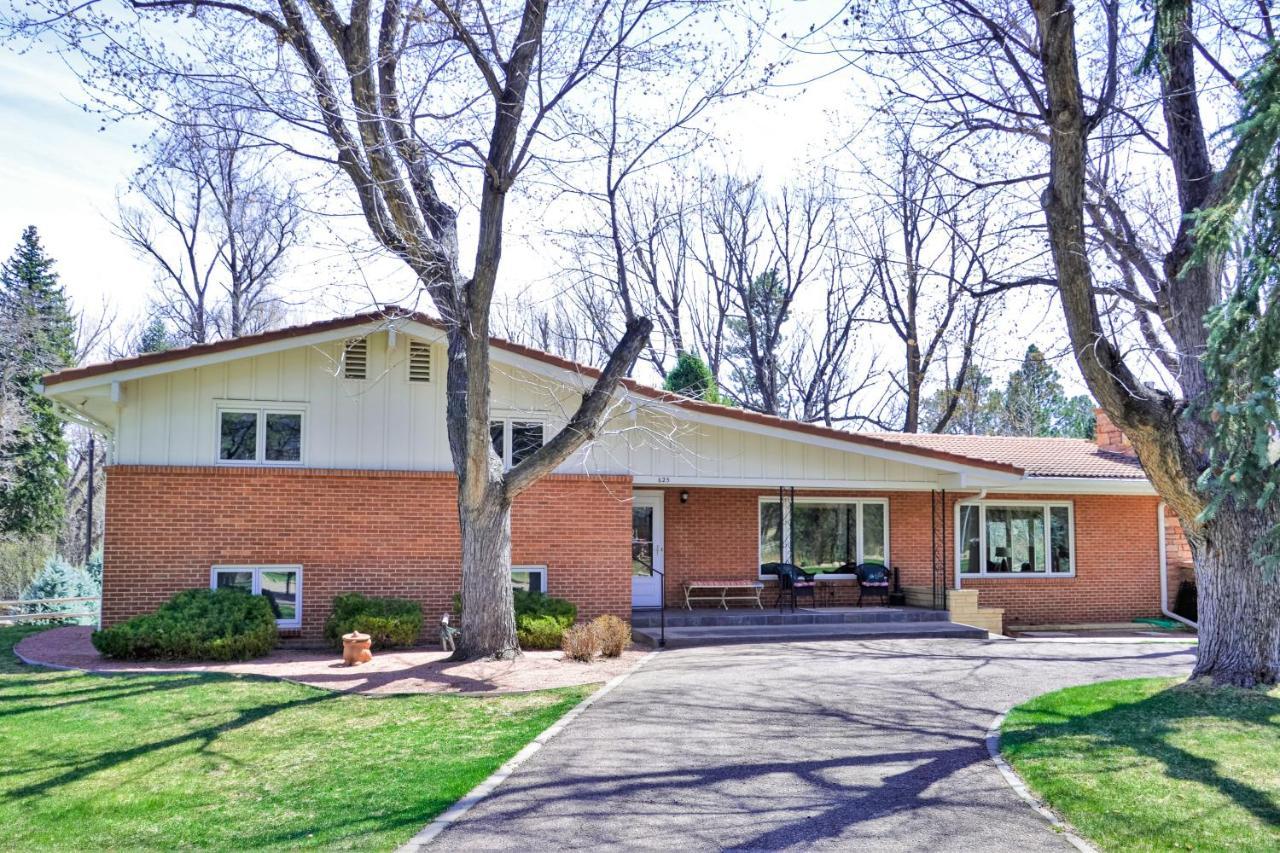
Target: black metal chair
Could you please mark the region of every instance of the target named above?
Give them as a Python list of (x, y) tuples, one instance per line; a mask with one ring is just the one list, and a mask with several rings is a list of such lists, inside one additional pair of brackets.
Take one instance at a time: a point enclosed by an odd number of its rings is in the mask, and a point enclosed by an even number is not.
[(859, 593), (858, 606), (862, 606), (864, 596), (869, 595), (881, 597), (884, 604), (888, 605), (892, 575), (891, 569), (882, 563), (862, 563), (856, 569), (859, 585)]
[(807, 596), (816, 607), (816, 600), (815, 594), (816, 584), (812, 577), (797, 566), (789, 563), (768, 563), (761, 566), (762, 573), (776, 575), (778, 579), (778, 594), (777, 601), (780, 612), (786, 598), (790, 597), (793, 613), (796, 609), (798, 599)]

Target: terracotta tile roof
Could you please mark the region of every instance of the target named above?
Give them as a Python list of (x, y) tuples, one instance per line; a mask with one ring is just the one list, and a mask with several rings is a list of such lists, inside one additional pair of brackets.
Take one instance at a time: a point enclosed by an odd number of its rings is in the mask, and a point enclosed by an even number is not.
[(1028, 477), (1054, 477), (1128, 479), (1140, 480), (1146, 477), (1134, 456), (1099, 449), (1094, 442), (1082, 439), (891, 433), (870, 433), (881, 440), (907, 447), (937, 450), (971, 458), (1009, 463), (1025, 470)]

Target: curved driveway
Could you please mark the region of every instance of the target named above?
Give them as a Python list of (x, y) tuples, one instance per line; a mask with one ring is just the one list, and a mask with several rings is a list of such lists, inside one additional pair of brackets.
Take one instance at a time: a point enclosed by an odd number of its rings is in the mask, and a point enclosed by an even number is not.
[(718, 647), (663, 652), (591, 707), (457, 823), (438, 836), (433, 846), (441, 850), (601, 848), (678, 850), (811, 848), (889, 850), (1026, 851), (1071, 849), (1005, 783), (987, 756), (984, 733), (995, 715), (1035, 695), (1060, 687), (1106, 679), (1187, 674), (1194, 657), (1188, 646), (1152, 643), (929, 640), (889, 640)]

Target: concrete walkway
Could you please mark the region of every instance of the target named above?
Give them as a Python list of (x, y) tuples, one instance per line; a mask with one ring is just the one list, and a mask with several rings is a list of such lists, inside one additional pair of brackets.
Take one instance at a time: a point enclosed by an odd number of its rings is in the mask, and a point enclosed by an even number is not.
[(662, 652), (590, 709), (431, 845), (440, 850), (585, 848), (694, 850), (807, 848), (897, 850), (1011, 851), (1070, 850), (1068, 844), (1009, 789), (988, 758), (983, 736), (995, 715), (1033, 696), (1058, 687), (1114, 678), (1184, 675), (1194, 661), (1191, 649), (1178, 645), (1032, 641), (888, 640), (699, 648)]

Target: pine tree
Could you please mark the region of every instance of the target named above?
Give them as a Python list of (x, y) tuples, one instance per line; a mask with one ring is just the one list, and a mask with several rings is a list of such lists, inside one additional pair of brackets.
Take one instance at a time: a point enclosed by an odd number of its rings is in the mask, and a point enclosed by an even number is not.
[(676, 364), (668, 374), (664, 384), (665, 390), (674, 392), (713, 403), (726, 404), (727, 402), (720, 393), (718, 384), (709, 367), (695, 352), (680, 352)]
[(152, 319), (140, 332), (133, 348), (137, 354), (162, 352), (172, 349), (174, 345), (173, 338), (162, 319), (157, 317)]
[(1086, 395), (1068, 397), (1063, 389), (1060, 374), (1033, 343), (1027, 349), (1022, 365), (1010, 376), (1003, 395), (1003, 434), (1029, 436), (1091, 438), (1093, 433), (1093, 417), (1091, 401)]
[(74, 323), (51, 259), (45, 254), (34, 226), (25, 229), (12, 257), (0, 267), (0, 319), (14, 343), (3, 352), (4, 406), (20, 410), (24, 416), (19, 426), (5, 438), (0, 456), (6, 475), (0, 488), (0, 532), (22, 535), (48, 534), (58, 531), (64, 510), (64, 485), (69, 473), (66, 462), (67, 446), (63, 434), (64, 421), (50, 400), (38, 393), (42, 375), (70, 365), (74, 359)]

